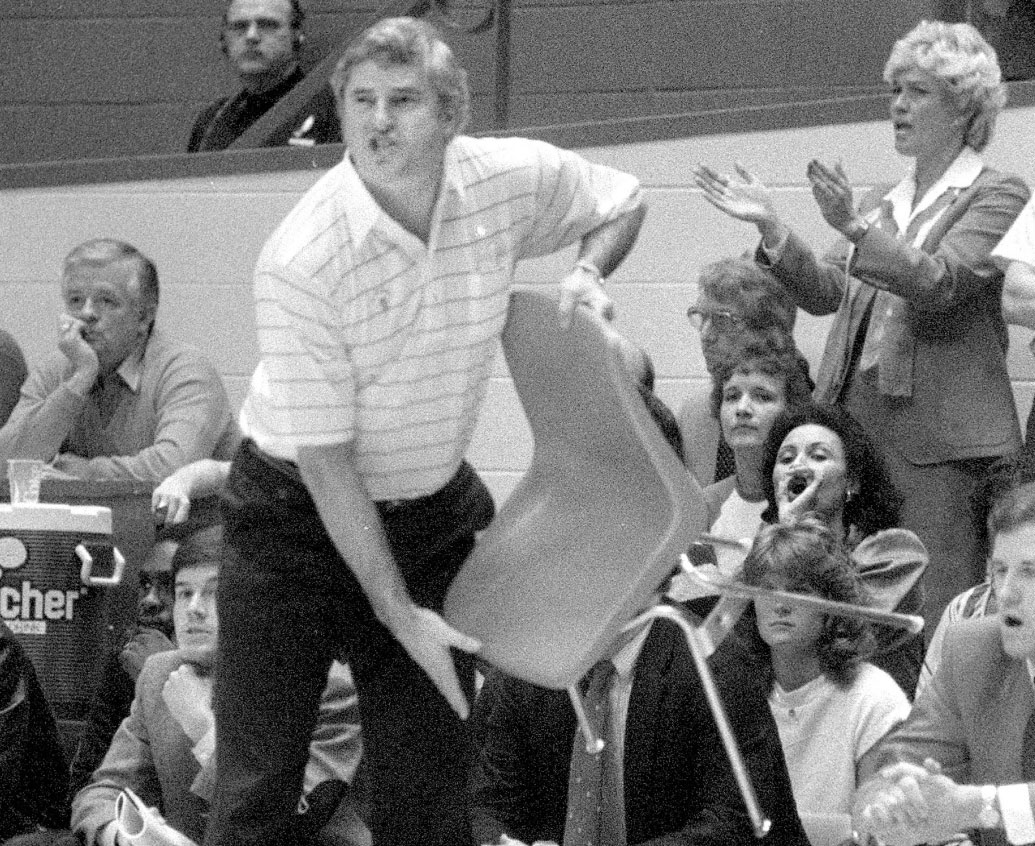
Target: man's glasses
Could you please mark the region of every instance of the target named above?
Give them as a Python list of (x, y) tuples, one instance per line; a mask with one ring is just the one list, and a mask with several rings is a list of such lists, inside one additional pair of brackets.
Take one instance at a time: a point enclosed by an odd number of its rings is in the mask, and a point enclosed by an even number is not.
[(703, 310), (692, 307), (687, 310), (687, 316), (692, 325), (699, 331), (703, 330), (706, 324), (710, 324), (715, 329), (719, 331), (726, 331), (738, 329), (743, 326), (744, 322), (740, 316), (730, 311), (717, 309), (709, 310)]

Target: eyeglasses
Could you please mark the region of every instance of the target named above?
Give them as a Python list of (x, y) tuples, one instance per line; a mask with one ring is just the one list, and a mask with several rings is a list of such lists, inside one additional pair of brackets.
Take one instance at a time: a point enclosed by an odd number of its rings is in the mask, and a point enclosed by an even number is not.
[(731, 311), (718, 309), (708, 310), (703, 310), (692, 307), (687, 310), (687, 316), (692, 325), (699, 331), (703, 331), (705, 324), (709, 324), (718, 331), (726, 331), (738, 329), (744, 325), (744, 319)]

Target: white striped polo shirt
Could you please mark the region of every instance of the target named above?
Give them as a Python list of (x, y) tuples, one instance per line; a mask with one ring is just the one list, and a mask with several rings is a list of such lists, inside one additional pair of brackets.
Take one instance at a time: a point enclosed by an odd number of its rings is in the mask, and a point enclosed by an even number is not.
[(505, 319), (515, 263), (520, 259), (550, 253), (639, 205), (639, 184), (635, 178), (536, 140), (455, 138), (447, 148), (443, 181), (427, 246), (380, 209), (361, 182), (348, 157), (314, 185), (269, 238), (256, 265), (254, 284), (260, 359), (241, 412), (241, 428), (264, 452), (295, 461), (298, 447), (354, 442), (359, 473), (374, 500), (411, 498), (435, 492), (453, 476), (468, 448)]

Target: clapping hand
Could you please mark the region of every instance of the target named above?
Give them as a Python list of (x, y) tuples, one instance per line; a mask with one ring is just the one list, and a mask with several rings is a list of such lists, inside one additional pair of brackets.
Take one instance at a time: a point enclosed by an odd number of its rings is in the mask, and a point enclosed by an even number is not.
[(840, 161), (832, 169), (814, 158), (807, 168), (807, 175), (811, 185), (812, 193), (826, 222), (838, 232), (845, 233), (857, 216), (854, 203), (852, 187)]
[(758, 178), (738, 162), (735, 166), (737, 175), (722, 174), (703, 164), (698, 165), (694, 170), (694, 181), (703, 192), (706, 200), (721, 211), (737, 219), (756, 224), (776, 218), (776, 214), (772, 203), (771, 192)]

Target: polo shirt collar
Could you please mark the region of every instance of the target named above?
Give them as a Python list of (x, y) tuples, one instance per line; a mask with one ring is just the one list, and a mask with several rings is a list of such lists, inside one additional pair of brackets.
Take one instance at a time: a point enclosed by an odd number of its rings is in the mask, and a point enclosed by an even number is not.
[(143, 372), (143, 362), (146, 345), (146, 340), (136, 351), (127, 356), (115, 371), (127, 386), (134, 394), (139, 393)]
[[(361, 243), (381, 220), (388, 217), (372, 196), (357, 173), (347, 151), (342, 164), (344, 185), (342, 192), (346, 219), (351, 237), (354, 243)], [(445, 149), (441, 192), (450, 191), (462, 198), (465, 192), (460, 165), (460, 154), (457, 148), (457, 139), (453, 138)]]

